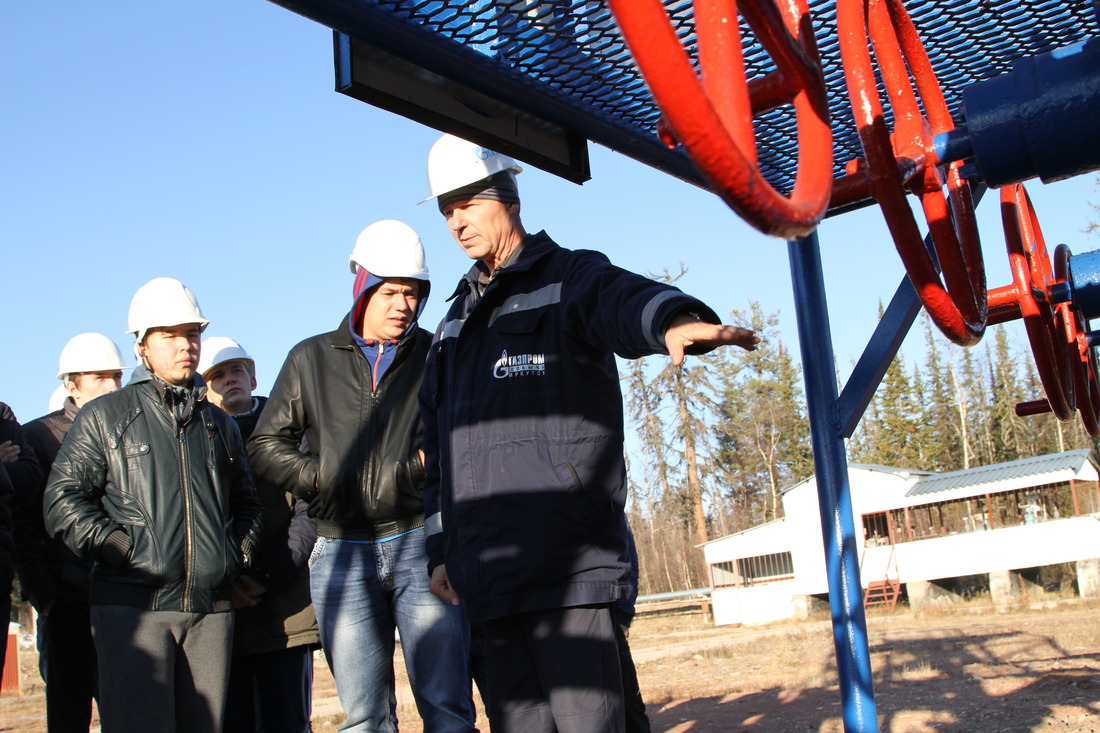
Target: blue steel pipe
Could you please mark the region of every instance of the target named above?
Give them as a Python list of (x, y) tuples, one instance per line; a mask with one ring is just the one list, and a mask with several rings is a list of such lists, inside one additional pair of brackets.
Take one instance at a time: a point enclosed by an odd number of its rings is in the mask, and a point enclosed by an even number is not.
[(992, 189), (1038, 177), (1046, 184), (1100, 168), (1100, 137), (1096, 133), (1096, 116), (1100, 111), (1100, 39), (1090, 39), (1014, 63), (1010, 72), (967, 87), (963, 91), (965, 126), (937, 136), (933, 144), (940, 163), (971, 158), (975, 161), (966, 169), (976, 174)]
[(1082, 314), (1085, 319), (1094, 319), (1100, 316), (1100, 249), (1073, 255), (1069, 260), (1069, 276), (1067, 282), (1055, 284), (1051, 291), (1052, 299), (1056, 302), (1072, 301), (1073, 308)]
[(794, 292), (800, 346), (802, 359), (827, 569), (832, 624), (843, 707), (844, 730), (848, 733), (877, 733), (878, 727), (865, 618), (845, 449), (837, 414), (838, 389), (818, 237), (816, 231), (804, 239), (787, 242)]

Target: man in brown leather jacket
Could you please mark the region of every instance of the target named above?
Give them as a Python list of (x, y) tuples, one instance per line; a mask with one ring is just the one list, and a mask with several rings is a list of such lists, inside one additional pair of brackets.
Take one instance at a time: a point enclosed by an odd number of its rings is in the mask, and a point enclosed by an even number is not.
[[(225, 724), (227, 733), (261, 731), (268, 733), (310, 733), (313, 669), (313, 651), (319, 642), (318, 628), (311, 603), (307, 561), (316, 539), (315, 522), (306, 515), (307, 503), (288, 494), (275, 484), (256, 476), (256, 488), (264, 507), (264, 523), (259, 552), (253, 567), (237, 580), (234, 593), (235, 616), (234, 653), (230, 674)], [(252, 434), (268, 398), (252, 394), (257, 385), (255, 361), (235, 339), (214, 336), (203, 340), (199, 369), (207, 385), (207, 398), (234, 418), (246, 442)]]

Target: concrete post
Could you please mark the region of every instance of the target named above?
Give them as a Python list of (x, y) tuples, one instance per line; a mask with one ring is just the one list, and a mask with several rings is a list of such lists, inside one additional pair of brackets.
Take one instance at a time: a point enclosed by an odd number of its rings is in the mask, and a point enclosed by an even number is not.
[(800, 620), (806, 620), (818, 615), (823, 615), (829, 613), (829, 606), (828, 602), (812, 595), (797, 594), (792, 597), (793, 617)]
[(1010, 570), (1000, 570), (989, 572), (989, 586), (993, 604), (997, 606), (1007, 606), (1016, 603), (1020, 596), (1020, 575)]
[(1088, 599), (1100, 598), (1100, 557), (1076, 561), (1076, 568), (1078, 588), (1080, 597)]
[(952, 591), (934, 582), (928, 581), (911, 581), (906, 584), (907, 596), (911, 610), (919, 610), (928, 607), (962, 603), (964, 599)]

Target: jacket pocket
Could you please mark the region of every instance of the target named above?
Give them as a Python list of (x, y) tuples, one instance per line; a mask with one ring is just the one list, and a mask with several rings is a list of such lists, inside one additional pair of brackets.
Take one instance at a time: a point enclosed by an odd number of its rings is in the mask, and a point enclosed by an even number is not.
[(490, 318), (490, 328), (505, 334), (527, 334), (536, 331), (546, 315), (547, 309), (543, 308), (532, 310), (524, 310), (516, 312), (510, 312), (507, 303), (494, 311)]
[(154, 533), (148, 530), (145, 526), (134, 524), (125, 524), (124, 528), (129, 536), (131, 545), (128, 562), (120, 569), (113, 571), (125, 576), (125, 582), (131, 582), (143, 585), (161, 585), (179, 572), (174, 569), (170, 570), (166, 567)]
[(155, 470), (155, 464), (151, 451), (151, 445), (146, 442), (125, 442), (121, 447), (122, 455), (126, 470), (126, 479), (119, 482), (119, 492), (124, 500), (128, 502), (139, 499), (140, 486), (151, 485), (156, 481)]
[(590, 493), (581, 478), (576, 465), (571, 461), (554, 464), (555, 472), (568, 500), (578, 525), (583, 526), (590, 526), (595, 520), (595, 510)]
[(226, 559), (225, 576), (227, 580), (232, 581), (239, 577), (244, 570), (244, 559), (240, 542), (233, 532), (235, 522), (231, 519), (223, 524), (224, 545), (223, 555)]

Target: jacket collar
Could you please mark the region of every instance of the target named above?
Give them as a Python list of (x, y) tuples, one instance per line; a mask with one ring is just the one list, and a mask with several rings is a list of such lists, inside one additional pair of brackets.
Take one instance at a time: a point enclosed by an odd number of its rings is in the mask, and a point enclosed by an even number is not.
[[(163, 399), (167, 389), (173, 388), (162, 380), (154, 376), (143, 364), (139, 363), (134, 369), (130, 380), (127, 384), (137, 384), (147, 382), (151, 383), (156, 389)], [(194, 390), (196, 401), (204, 398), (206, 394), (207, 388), (206, 384), (202, 376), (196, 372), (193, 378), (190, 388)], [(186, 387), (176, 389), (188, 389)]]
[(62, 412), (69, 421), (73, 421), (79, 411), (72, 397), (68, 396), (63, 403)]
[[(518, 255), (514, 261), (496, 271), (495, 276), (505, 274), (509, 275), (529, 270), (539, 261), (560, 248), (544, 231), (525, 236), (520, 245)], [(459, 282), (455, 290), (447, 300), (451, 300), (470, 291), (477, 291), (479, 280), (487, 274), (485, 266), (480, 262), (476, 262)]]

